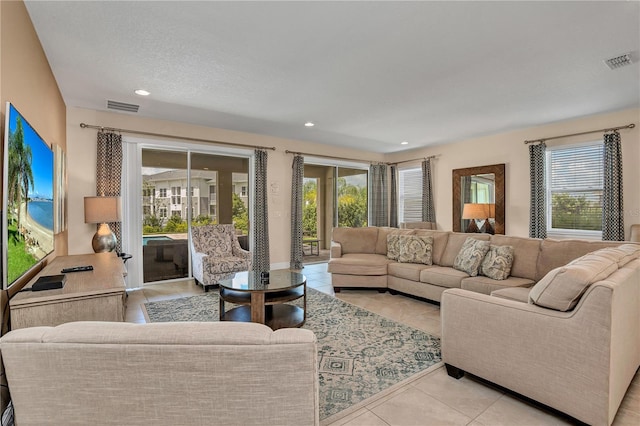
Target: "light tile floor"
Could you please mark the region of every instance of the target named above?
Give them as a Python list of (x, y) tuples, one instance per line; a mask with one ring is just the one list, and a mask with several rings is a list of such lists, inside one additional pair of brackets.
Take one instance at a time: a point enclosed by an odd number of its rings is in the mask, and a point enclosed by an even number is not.
[[(574, 420), (506, 392), (467, 374), (460, 380), (450, 379), (443, 367), (415, 381), (335, 422), (330, 426), (438, 425), (468, 425), (472, 426), (515, 425), (548, 425), (575, 424)], [(344, 290), (336, 296), (345, 301), (357, 305), (381, 315), (425, 331), (440, 337), (440, 318), (438, 305), (401, 295), (393, 295), (372, 290)], [(128, 293), (126, 320), (130, 322), (145, 322), (141, 304), (151, 301), (164, 300), (202, 294), (203, 290), (191, 281), (151, 285)], [(637, 373), (623, 401), (613, 424), (617, 426), (640, 425), (640, 373)], [(335, 296), (330, 275), (326, 271), (326, 263), (305, 266), (303, 272), (307, 278), (308, 286)]]

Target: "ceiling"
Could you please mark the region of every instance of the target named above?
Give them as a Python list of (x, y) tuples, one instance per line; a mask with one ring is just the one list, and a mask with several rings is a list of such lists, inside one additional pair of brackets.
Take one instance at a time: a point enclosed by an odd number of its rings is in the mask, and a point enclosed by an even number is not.
[[(374, 1), (300, 2), (70, 1), (25, 1), (28, 10), (67, 106), (106, 110), (107, 99), (141, 106), (136, 115), (366, 150), (383, 154), (640, 106), (640, 1), (570, 2), (418, 2)], [(634, 64), (611, 71), (602, 60), (630, 52)], [(133, 93), (141, 87), (152, 93), (146, 98)], [(315, 122), (315, 127), (304, 127), (306, 121)]]

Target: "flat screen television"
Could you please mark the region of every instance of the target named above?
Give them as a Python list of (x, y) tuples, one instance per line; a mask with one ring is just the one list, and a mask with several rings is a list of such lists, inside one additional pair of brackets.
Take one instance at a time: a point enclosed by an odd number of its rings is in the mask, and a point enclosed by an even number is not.
[(8, 288), (26, 273), (39, 264), (41, 260), (54, 250), (54, 153), (50, 147), (11, 103), (7, 102), (3, 154), (2, 254), (2, 271), (3, 289)]

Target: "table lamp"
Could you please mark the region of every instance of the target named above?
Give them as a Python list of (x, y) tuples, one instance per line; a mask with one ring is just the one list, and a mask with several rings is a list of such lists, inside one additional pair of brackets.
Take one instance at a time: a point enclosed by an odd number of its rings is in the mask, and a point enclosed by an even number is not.
[(110, 252), (115, 249), (117, 242), (117, 238), (110, 228), (107, 222), (117, 222), (121, 220), (120, 197), (114, 196), (96, 196), (94, 197), (84, 197), (84, 204), (85, 223), (92, 223), (99, 224), (98, 230), (93, 237), (92, 242), (93, 251), (97, 253), (104, 252)]
[(488, 203), (489, 209), (489, 214), (486, 218), (485, 222), (481, 228), (481, 232), (487, 233), (492, 235), (495, 234), (495, 231), (491, 224), (489, 220), (490, 218), (494, 218), (495, 220), (495, 203), (490, 203), (489, 205)]
[[(481, 203), (465, 203), (463, 208), (462, 219), (469, 219), (470, 223), (465, 232), (470, 233), (476, 233), (480, 232), (476, 223), (476, 219), (486, 219), (482, 229), (488, 233), (493, 233), (486, 230), (487, 229), (494, 230), (489, 223), (489, 217), (491, 217), (495, 216), (495, 204)], [(493, 204), (493, 216), (491, 212), (491, 207)]]

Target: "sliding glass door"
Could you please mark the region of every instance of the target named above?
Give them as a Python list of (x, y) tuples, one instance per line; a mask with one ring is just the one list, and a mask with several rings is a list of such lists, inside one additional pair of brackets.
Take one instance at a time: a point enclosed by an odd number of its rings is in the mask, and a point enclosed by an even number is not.
[(248, 249), (249, 215), (249, 158), (226, 156), (195, 152), (154, 148), (142, 148), (141, 155), (142, 269), (143, 283), (147, 283), (186, 278), (190, 277), (189, 227), (211, 224), (234, 224), (241, 244)]
[(334, 226), (342, 226), (358, 227), (367, 226), (367, 188), (368, 170), (327, 165), (310, 164), (306, 163), (304, 169), (302, 210), (303, 214), (303, 239), (318, 239), (320, 249), (328, 249), (331, 238), (331, 231)]

